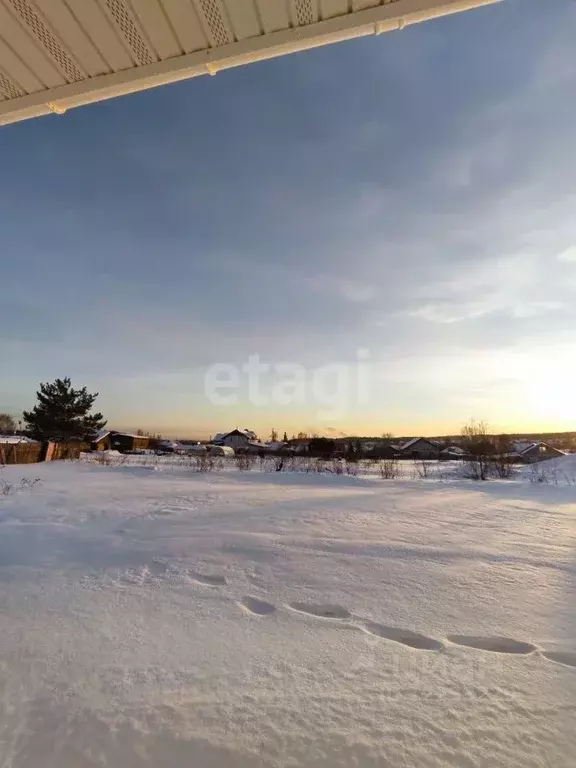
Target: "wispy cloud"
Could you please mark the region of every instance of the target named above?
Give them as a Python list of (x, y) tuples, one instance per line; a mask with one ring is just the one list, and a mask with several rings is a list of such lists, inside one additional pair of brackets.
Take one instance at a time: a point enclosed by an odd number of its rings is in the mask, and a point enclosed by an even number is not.
[[(353, 358), (358, 347), (370, 348), (379, 381), (369, 412), (376, 434), (392, 419), (417, 429), (434, 415), (451, 423), (478, 407), (487, 416), (507, 410), (518, 422), (531, 420), (535, 402), (519, 395), (534, 382), (534, 367), (551, 364), (550, 350), (565, 356), (576, 321), (576, 238), (573, 137), (576, 126), (574, 39), (576, 16), (571, 1), (510, 0), (500, 4), (387, 35), (268, 62), (74, 111), (57, 121), (50, 118), (3, 128), (3, 248), (9, 256), (1, 278), (5, 297), (0, 304), (0, 350), (6, 375), (2, 407), (27, 407), (38, 380), (65, 374), (96, 382), (114, 415), (129, 408), (131, 395), (157, 427), (177, 407), (188, 425), (201, 413), (203, 423), (224, 418), (202, 399), (202, 370), (213, 362), (240, 363), (256, 351), (269, 360), (297, 361), (308, 367)], [(311, 426), (306, 409), (282, 417)], [(342, 430), (354, 433), (354, 413)]]

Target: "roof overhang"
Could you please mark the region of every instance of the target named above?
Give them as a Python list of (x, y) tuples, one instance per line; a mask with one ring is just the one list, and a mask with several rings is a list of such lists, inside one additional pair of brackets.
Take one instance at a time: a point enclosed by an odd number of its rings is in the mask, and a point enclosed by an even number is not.
[(214, 75), (221, 70), (351, 38), (397, 30), (414, 23), (492, 3), (500, 0), (0, 0), (0, 125), (52, 113), (61, 114), (71, 108), (176, 81), (206, 74)]

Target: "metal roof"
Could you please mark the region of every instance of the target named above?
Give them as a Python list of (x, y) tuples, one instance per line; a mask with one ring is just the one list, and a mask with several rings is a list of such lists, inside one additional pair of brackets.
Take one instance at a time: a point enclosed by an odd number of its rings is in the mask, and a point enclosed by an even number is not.
[(70, 108), (202, 74), (216, 74), (219, 70), (345, 39), (399, 29), (412, 23), (498, 1), (494, 0), (0, 0), (0, 125), (50, 113), (61, 114)]

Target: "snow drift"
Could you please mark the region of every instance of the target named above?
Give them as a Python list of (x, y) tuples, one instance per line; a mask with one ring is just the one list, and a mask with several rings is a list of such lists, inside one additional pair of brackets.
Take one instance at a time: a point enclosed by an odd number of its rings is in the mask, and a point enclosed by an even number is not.
[[(576, 745), (576, 628), (575, 487), (525, 482), (437, 482), (254, 472), (199, 475), (183, 469), (167, 472), (61, 463), (6, 468), (1, 474), (13, 490), (0, 498), (0, 631), (2, 639), (0, 717), (0, 766), (14, 768), (76, 768), (80, 766), (228, 766), (235, 768), (270, 766), (402, 766), (411, 767), (572, 766)], [(42, 482), (21, 484), (22, 475)]]

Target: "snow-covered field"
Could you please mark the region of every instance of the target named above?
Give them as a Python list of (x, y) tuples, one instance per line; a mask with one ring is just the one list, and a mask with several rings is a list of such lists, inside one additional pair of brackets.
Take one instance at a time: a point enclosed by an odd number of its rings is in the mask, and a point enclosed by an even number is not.
[[(297, 473), (237, 472), (199, 474), (182, 467), (103, 466), (58, 462), (51, 464), (6, 467), (0, 473), (7, 495), (0, 495), (0, 768), (161, 767), (253, 768), (267, 766), (418, 768), (422, 766), (564, 768), (576, 763), (576, 486), (529, 482), (526, 477), (482, 484), (464, 480), (397, 480)], [(576, 475), (575, 457), (565, 458), (562, 473)]]

